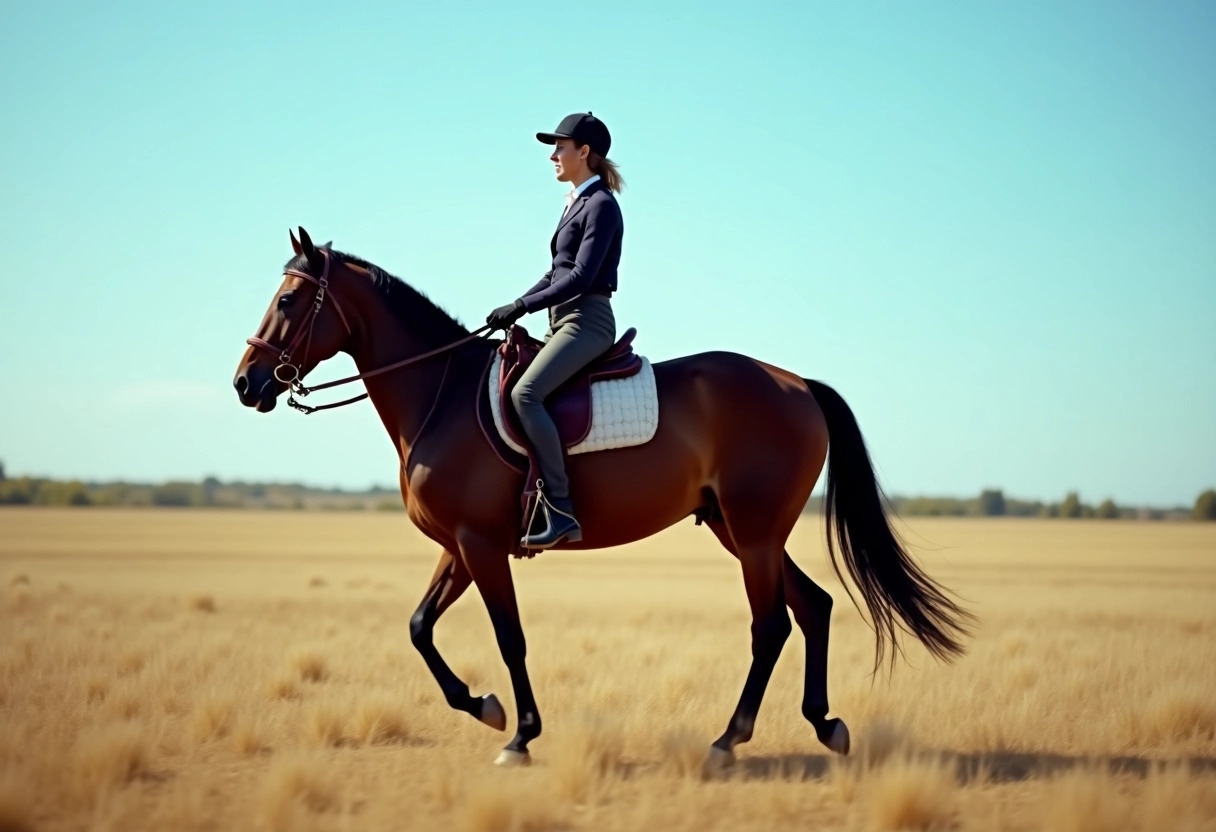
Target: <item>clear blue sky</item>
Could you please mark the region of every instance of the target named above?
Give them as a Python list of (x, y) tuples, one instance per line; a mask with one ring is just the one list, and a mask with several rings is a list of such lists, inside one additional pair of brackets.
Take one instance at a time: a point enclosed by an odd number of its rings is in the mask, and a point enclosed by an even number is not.
[[(588, 108), (608, 123), (627, 186), (621, 200), (626, 223), (617, 322), (639, 327), (638, 349), (655, 361), (712, 348), (741, 351), (835, 385), (853, 406), (888, 491), (969, 495), (990, 484), (1018, 496), (1056, 498), (1075, 488), (1088, 500), (1188, 504), (1216, 479), (1216, 8), (1207, 3), (628, 3), (10, 3), (0, 30), (0, 225), (0, 453), (10, 472), (102, 479), (220, 478), (285, 479), (350, 487), (395, 483), (396, 457), (370, 405), (306, 418), (283, 407), (266, 416), (239, 407), (230, 378), (277, 284), (295, 224), (408, 280), (472, 326), (543, 273), (563, 190), (533, 133)], [(345, 356), (317, 374), (328, 379), (352, 368)]]

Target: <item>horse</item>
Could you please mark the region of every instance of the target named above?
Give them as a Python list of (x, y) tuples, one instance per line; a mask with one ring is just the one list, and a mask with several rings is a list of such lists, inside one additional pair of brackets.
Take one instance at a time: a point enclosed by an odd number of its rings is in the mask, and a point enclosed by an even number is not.
[[(827, 664), (832, 596), (808, 577), (786, 551), (786, 543), (827, 463), (824, 515), (830, 563), (864, 621), (865, 615), (840, 571), (840, 559), (860, 592), (875, 634), (875, 668), (902, 653), (897, 628), (920, 641), (931, 655), (947, 664), (963, 654), (975, 617), (919, 567), (896, 536), (858, 424), (847, 402), (830, 386), (742, 354), (712, 350), (652, 364), (660, 417), (652, 438), (634, 446), (569, 456), (568, 473), (583, 529), (582, 540), (545, 551), (610, 548), (645, 539), (691, 516), (704, 523), (740, 566), (751, 615), (751, 664), (726, 730), (707, 750), (707, 763), (721, 770), (735, 762), (735, 747), (749, 740), (775, 663), (792, 629), (786, 605), (805, 638), (806, 656), (802, 713), (825, 748), (845, 756), (851, 747), (845, 721), (828, 715)], [(508, 727), (505, 711), (493, 692), (476, 698), (435, 649), (432, 633), (439, 618), (472, 584), (486, 606), (517, 702), (516, 734), (494, 760), (497, 765), (526, 765), (542, 724), (526, 666), (526, 645), (513, 584), (511, 555), (518, 541), (523, 472), (496, 453), (475, 412), (498, 341), (469, 330), (412, 286), (367, 261), (314, 243), (301, 226), (278, 288), (238, 364), (233, 384), (242, 404), (263, 413), (273, 411), (280, 396), (290, 390), (289, 405), (308, 412), (370, 398), (399, 456), (400, 491), (409, 520), (442, 549), (436, 567), (409, 624), (410, 637), (449, 705), (502, 732)], [(301, 380), (338, 351), (352, 356), (359, 374), (309, 389)], [(293, 395), (362, 380), (366, 393), (336, 404), (309, 408)]]

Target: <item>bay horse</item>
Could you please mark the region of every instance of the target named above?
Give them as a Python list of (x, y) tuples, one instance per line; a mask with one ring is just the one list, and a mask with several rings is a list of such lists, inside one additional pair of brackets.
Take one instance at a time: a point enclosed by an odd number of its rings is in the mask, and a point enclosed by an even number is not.
[[(646, 538), (694, 515), (739, 562), (751, 614), (751, 665), (727, 729), (710, 747), (708, 762), (719, 769), (734, 762), (734, 747), (750, 739), (767, 684), (791, 628), (787, 604), (806, 641), (803, 714), (827, 749), (847, 755), (851, 740), (844, 720), (828, 717), (827, 674), (828, 636), (833, 599), (797, 566), (784, 547), (827, 461), (825, 512), (830, 562), (856, 607), (860, 607), (840, 572), (837, 550), (865, 603), (876, 639), (875, 670), (882, 664), (885, 650), (901, 653), (896, 628), (907, 631), (940, 661), (960, 656), (974, 617), (918, 566), (900, 543), (889, 522), (861, 431), (847, 403), (833, 388), (739, 353), (709, 352), (653, 363), (660, 417), (655, 436), (642, 445), (570, 456), (568, 468), (584, 538), (547, 551), (614, 547)], [(282, 393), (291, 390), (290, 404), (307, 411), (293, 395), (361, 379), (367, 393), (338, 405), (369, 397), (398, 453), (401, 494), (410, 520), (443, 549), (431, 580), (410, 623), (410, 636), (450, 706), (502, 731), (507, 717), (496, 695), (473, 696), (432, 644), (433, 627), (445, 611), (474, 584), (488, 611), (517, 705), (517, 732), (495, 760), (500, 765), (526, 764), (542, 725), (525, 664), (526, 649), (509, 558), (518, 539), (523, 472), (503, 463), (479, 425), (475, 404), (497, 342), (471, 332), (415, 289), (365, 260), (315, 244), (301, 227), (280, 285), (238, 364), (234, 384), (242, 404), (269, 413)], [(331, 384), (304, 387), (301, 381), (316, 365), (341, 351), (351, 355), (360, 374)]]

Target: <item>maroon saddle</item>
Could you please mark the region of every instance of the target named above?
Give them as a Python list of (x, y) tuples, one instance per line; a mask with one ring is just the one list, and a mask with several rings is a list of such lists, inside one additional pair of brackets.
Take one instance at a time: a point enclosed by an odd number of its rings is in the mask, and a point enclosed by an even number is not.
[[(546, 408), (553, 419), (566, 449), (585, 440), (592, 426), (591, 384), (596, 381), (629, 377), (638, 373), (643, 365), (642, 358), (632, 351), (632, 342), (636, 334), (636, 328), (630, 327), (615, 344), (555, 391), (546, 401)], [(511, 391), (544, 345), (542, 341), (533, 338), (520, 326), (512, 325), (498, 351), (502, 357), (497, 382), (500, 410), (507, 433), (518, 444), (526, 448), (529, 444), (510, 397)]]

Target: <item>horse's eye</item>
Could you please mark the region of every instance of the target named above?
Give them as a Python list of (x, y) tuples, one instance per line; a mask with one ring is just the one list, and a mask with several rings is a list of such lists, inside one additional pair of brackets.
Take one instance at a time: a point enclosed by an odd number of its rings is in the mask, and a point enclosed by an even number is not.
[(278, 299), (278, 309), (285, 309), (290, 306), (294, 299), (293, 293), (285, 293)]

